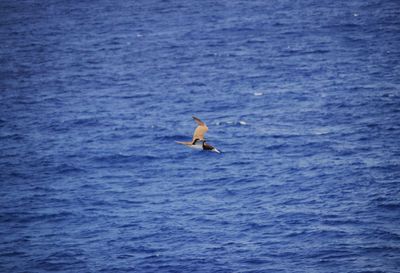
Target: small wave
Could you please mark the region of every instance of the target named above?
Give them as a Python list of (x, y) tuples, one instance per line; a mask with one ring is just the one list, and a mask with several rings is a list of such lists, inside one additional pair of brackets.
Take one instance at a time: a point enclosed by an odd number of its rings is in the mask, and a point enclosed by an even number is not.
[(279, 134), (275, 133), (277, 134), (272, 134), (268, 135), (260, 136), (260, 138), (268, 138), (281, 139), (279, 138), (285, 139), (294, 138), (303, 137), (306, 135), (294, 133), (283, 133)]
[(25, 138), (22, 135), (18, 134), (11, 134), (7, 135), (2, 135), (0, 136), (0, 140), (4, 139), (5, 140), (9, 139), (14, 140), (22, 140)]
[(258, 265), (267, 264), (271, 263), (271, 261), (264, 258), (263, 259), (259, 258), (250, 258), (248, 259), (244, 259), (243, 262), (247, 264)]
[(80, 118), (82, 119), (73, 120), (73, 125), (79, 125), (92, 126), (96, 126), (100, 124), (99, 120), (96, 118)]
[(4, 222), (14, 222), (22, 224), (33, 223), (31, 222), (41, 221), (39, 222), (46, 221), (53, 222), (57, 221), (61, 221), (74, 215), (76, 215), (74, 213), (66, 211), (60, 211), (62, 212), (52, 213), (42, 213), (44, 214), (36, 213), (8, 213), (3, 215), (0, 219)]
[(38, 101), (30, 100), (32, 101), (26, 100), (19, 100), (15, 102), (15, 104), (28, 105), (32, 105), (38, 103)]
[(194, 87), (202, 87), (206, 86), (206, 84), (202, 82), (190, 82), (184, 85), (187, 85), (185, 86)]
[(398, 253), (400, 250), (400, 248), (397, 246), (393, 246), (389, 245), (385, 246), (383, 245), (378, 245), (380, 246), (361, 247), (360, 248), (361, 250), (366, 252), (369, 253), (382, 253), (390, 251), (390, 252), (394, 252)]
[(264, 148), (267, 150), (278, 150), (287, 146), (286, 142), (285, 144), (279, 144), (271, 145)]
[(63, 103), (65, 103), (63, 102), (65, 101), (60, 98), (54, 97), (50, 97), (48, 98), (44, 98), (42, 101), (46, 103), (58, 104), (59, 105)]
[(138, 94), (128, 95), (116, 96), (117, 98), (126, 99), (135, 99), (144, 98), (151, 97), (152, 95), (151, 93), (147, 93), (145, 94)]
[(154, 160), (158, 158), (157, 157), (149, 155), (132, 155), (116, 154), (112, 154), (114, 155), (98, 156), (94, 157), (93, 160), (97, 162), (101, 162), (118, 163), (126, 163), (138, 161)]
[(5, 257), (9, 257), (22, 256), (27, 254), (25, 252), (17, 251), (12, 251), (10, 252), (3, 252), (2, 251), (1, 256)]
[(266, 42), (267, 41), (263, 40), (249, 39), (251, 40), (247, 40), (246, 43), (249, 44), (265, 44)]
[(255, 222), (251, 222), (247, 224), (244, 230), (245, 231), (249, 231), (264, 230), (272, 227), (274, 225), (270, 224), (267, 224)]
[[(141, 245), (133, 247), (134, 246), (128, 246), (122, 247), (122, 250), (126, 251), (128, 253), (138, 253), (149, 254), (156, 253), (160, 251), (160, 249), (157, 249), (148, 247)], [(152, 236), (156, 236), (155, 234)]]
[(246, 126), (249, 124), (245, 121), (241, 120), (237, 121), (219, 121), (215, 122), (215, 125), (220, 126), (220, 125), (235, 126)]
[(352, 29), (359, 28), (360, 26), (359, 24), (349, 23), (345, 23), (341, 24), (335, 24), (325, 25), (321, 27), (323, 28), (330, 29), (332, 28), (337, 29), (341, 29), (345, 28), (348, 29)]
[(331, 129), (322, 127), (320, 128), (316, 128), (313, 130), (312, 131), (311, 135), (327, 135), (332, 133), (334, 131)]
[(122, 199), (118, 199), (118, 200), (119, 203), (123, 203), (131, 205), (141, 205), (145, 203), (147, 203), (143, 200), (138, 201), (136, 200)]
[(320, 221), (325, 225), (333, 226), (348, 225), (355, 225), (362, 224), (362, 222), (356, 219), (328, 219)]
[(318, 50), (305, 51), (305, 54), (323, 54), (328, 53), (331, 51), (322, 49), (316, 49)]
[[(46, 257), (45, 259), (37, 261), (36, 264), (37, 268), (46, 271), (64, 271), (69, 267), (75, 267), (75, 268), (80, 265), (84, 265), (84, 262), (79, 259), (76, 257), (74, 257), (78, 254), (70, 255), (72, 254), (66, 254), (62, 252), (64, 254), (60, 254), (59, 257)], [(59, 260), (61, 259), (62, 261)]]
[(71, 212), (67, 211), (63, 211), (56, 213), (52, 213), (37, 215), (37, 217), (39, 220), (56, 221), (60, 221), (72, 217), (70, 216), (75, 216), (75, 214)]
[(76, 167), (72, 165), (66, 164), (62, 164), (56, 167), (56, 171), (61, 174), (65, 174), (79, 172), (85, 172), (85, 170), (81, 168)]
[(306, 257), (310, 258), (316, 258), (326, 260), (342, 258), (347, 258), (355, 256), (355, 254), (346, 250), (340, 250), (338, 249), (334, 251), (330, 250), (319, 250), (313, 253), (311, 253)]

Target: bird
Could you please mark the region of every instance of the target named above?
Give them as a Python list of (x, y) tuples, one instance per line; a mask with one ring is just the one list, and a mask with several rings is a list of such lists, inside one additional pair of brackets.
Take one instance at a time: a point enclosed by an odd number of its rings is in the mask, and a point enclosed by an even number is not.
[(191, 116), (198, 125), (195, 130), (193, 136), (192, 141), (191, 141), (186, 142), (176, 141), (176, 143), (181, 144), (194, 149), (204, 150), (218, 153), (222, 153), (218, 149), (207, 143), (204, 137), (205, 133), (209, 130), (206, 124), (198, 118), (194, 116)]

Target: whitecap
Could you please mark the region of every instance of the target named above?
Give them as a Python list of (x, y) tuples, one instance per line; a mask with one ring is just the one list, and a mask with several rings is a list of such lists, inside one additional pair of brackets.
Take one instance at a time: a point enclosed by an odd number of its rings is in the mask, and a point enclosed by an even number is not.
[(261, 92), (254, 92), (254, 94), (253, 92), (254, 96), (261, 96), (264, 94)]

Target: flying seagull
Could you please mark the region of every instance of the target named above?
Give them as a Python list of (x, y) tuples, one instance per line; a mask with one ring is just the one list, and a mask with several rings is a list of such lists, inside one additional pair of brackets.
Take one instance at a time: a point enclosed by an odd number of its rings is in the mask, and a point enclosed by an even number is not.
[(221, 153), (219, 150), (210, 145), (206, 143), (206, 141), (204, 137), (205, 133), (209, 130), (206, 124), (198, 118), (194, 116), (192, 116), (192, 117), (198, 125), (194, 132), (192, 141), (188, 142), (182, 142), (176, 141), (176, 143), (184, 145), (191, 148), (202, 150), (213, 151), (211, 152)]

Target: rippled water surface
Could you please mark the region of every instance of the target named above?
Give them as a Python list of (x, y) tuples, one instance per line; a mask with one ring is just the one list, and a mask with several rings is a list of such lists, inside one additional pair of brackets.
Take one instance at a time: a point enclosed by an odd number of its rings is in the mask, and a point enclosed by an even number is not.
[[(0, 5), (0, 272), (400, 272), (400, 5), (398, 1), (287, 1), (192, 1), (17, 1), (1, 0)], [(222, 150), (223, 154), (195, 151), (174, 142), (190, 140), (195, 126), (191, 115), (196, 115), (207, 123), (209, 130), (206, 136), (209, 143)]]

